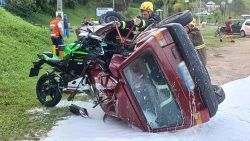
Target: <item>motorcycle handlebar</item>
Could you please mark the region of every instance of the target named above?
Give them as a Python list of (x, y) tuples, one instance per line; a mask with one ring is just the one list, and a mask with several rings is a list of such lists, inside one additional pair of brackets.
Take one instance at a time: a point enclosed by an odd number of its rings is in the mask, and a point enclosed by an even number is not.
[(101, 41), (102, 41), (103, 38), (95, 35), (91, 33), (89, 33), (88, 37), (93, 38), (91, 39), (95, 39)]
[(81, 30), (83, 31), (85, 31), (79, 34), (79, 35), (83, 37), (87, 37), (88, 39), (88, 37), (94, 39), (101, 41), (103, 40), (103, 38), (96, 35), (88, 28), (87, 27), (87, 31), (85, 30)]
[(88, 31), (84, 33), (80, 33), (80, 37), (81, 36), (76, 42), (75, 40), (75, 44), (70, 48), (73, 48), (78, 44), (85, 38), (87, 37), (101, 41), (103, 40), (103, 38), (98, 36), (94, 35), (92, 31), (91, 32), (89, 28)]

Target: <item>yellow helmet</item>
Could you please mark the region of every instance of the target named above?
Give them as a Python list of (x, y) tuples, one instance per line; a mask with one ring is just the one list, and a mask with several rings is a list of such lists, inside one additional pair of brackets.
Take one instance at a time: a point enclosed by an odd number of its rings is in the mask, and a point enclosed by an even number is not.
[(146, 1), (147, 2), (143, 2), (140, 7), (140, 10), (151, 11), (153, 11), (153, 6), (152, 2)]
[(194, 17), (193, 20), (189, 23), (194, 26), (196, 25), (196, 19)]

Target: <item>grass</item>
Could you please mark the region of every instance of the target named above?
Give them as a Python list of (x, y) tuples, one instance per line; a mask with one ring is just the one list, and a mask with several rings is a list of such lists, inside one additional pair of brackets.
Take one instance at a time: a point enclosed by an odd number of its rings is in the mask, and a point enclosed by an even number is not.
[(95, 11), (96, 11), (96, 9), (95, 5), (94, 5), (90, 3), (88, 3), (88, 4), (84, 6), (80, 5), (78, 5), (74, 8), (76, 9), (67, 9), (66, 7), (65, 12), (66, 14), (67, 12), (69, 22), (70, 24), (76, 26), (80, 26), (81, 20), (82, 22), (83, 17), (87, 17), (88, 19), (92, 18), (97, 19)]
[[(55, 121), (67, 115), (69, 115), (69, 111), (64, 108), (59, 109), (57, 108), (46, 108), (51, 114), (42, 116), (43, 118), (34, 119), (32, 115), (26, 111), (35, 107), (40, 107), (40, 104), (36, 98), (35, 87), (38, 77), (30, 78), (28, 77), (29, 71), (32, 66), (33, 61), (37, 60), (36, 53), (43, 51), (50, 51), (51, 43), (48, 28), (44, 28), (38, 27), (24, 21), (20, 18), (12, 15), (0, 7), (0, 53), (0, 100), (0, 141), (24, 139), (27, 134), (28, 139), (33, 138), (35, 139), (37, 135), (36, 133), (41, 131), (41, 128), (44, 132), (49, 129), (53, 126)], [(75, 39), (74, 35), (72, 38), (65, 41), (67, 42)]]
[[(64, 9), (64, 13), (66, 13), (68, 17), (68, 22), (69, 20), (70, 25), (75, 26), (80, 26), (81, 20), (82, 22), (83, 17), (87, 17), (88, 19), (93, 18), (97, 20), (98, 18), (94, 15), (96, 15), (96, 5), (94, 1), (92, 1), (85, 5), (75, 5), (77, 6), (73, 9), (66, 8)], [(32, 16), (28, 18), (30, 19), (25, 19), (29, 22), (36, 25), (48, 27), (49, 25), (49, 23), (54, 17), (47, 14), (35, 13), (31, 15)]]
[[(213, 26), (209, 26), (204, 28), (198, 28), (200, 29), (202, 34), (204, 38), (205, 43), (208, 48), (216, 48), (224, 46), (231, 44), (230, 39), (231, 38), (223, 38), (223, 42), (220, 42), (220, 37), (215, 37), (215, 32), (217, 29), (217, 27)], [(234, 35), (233, 37), (236, 42), (238, 42), (246, 40), (245, 38), (241, 38), (240, 35)]]

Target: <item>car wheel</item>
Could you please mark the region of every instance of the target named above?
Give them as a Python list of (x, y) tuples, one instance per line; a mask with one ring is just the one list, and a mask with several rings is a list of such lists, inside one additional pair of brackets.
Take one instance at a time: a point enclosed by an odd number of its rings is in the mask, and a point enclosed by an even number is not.
[(101, 16), (99, 22), (101, 24), (110, 23), (108, 22), (117, 21), (121, 21), (125, 19), (122, 15), (116, 12), (112, 11), (108, 11), (108, 12), (102, 15)]
[(244, 31), (242, 30), (241, 29), (240, 35), (241, 37), (245, 37), (246, 35)]
[(179, 12), (175, 14), (170, 16), (163, 20), (159, 23), (158, 23), (156, 27), (158, 28), (165, 27), (167, 24), (172, 23), (178, 23), (182, 25), (183, 26), (185, 26), (190, 23), (193, 19), (192, 14), (189, 10), (184, 10), (186, 11)]
[(225, 93), (222, 87), (221, 87), (217, 85), (212, 85), (212, 86), (214, 90), (219, 104), (223, 102), (225, 99)]
[(189, 38), (185, 30), (182, 25), (175, 23), (171, 23), (173, 24), (168, 24), (166, 27), (169, 31), (186, 64), (192, 78), (196, 86), (196, 87), (200, 94), (202, 100), (204, 104), (208, 109), (209, 111), (210, 117), (214, 116), (218, 109), (218, 101), (214, 91), (208, 74), (205, 67), (202, 63), (198, 55), (198, 54)]

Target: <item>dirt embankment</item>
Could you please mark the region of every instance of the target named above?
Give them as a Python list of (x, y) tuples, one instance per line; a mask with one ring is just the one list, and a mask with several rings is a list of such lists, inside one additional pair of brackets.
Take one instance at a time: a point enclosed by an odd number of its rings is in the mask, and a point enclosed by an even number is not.
[(246, 77), (250, 75), (250, 38), (248, 38), (244, 41), (237, 41), (224, 47), (216, 48), (209, 48), (207, 54), (208, 52), (208, 61), (207, 68), (210, 74), (213, 84), (217, 84), (221, 85), (227, 83), (227, 82), (239, 79)]

